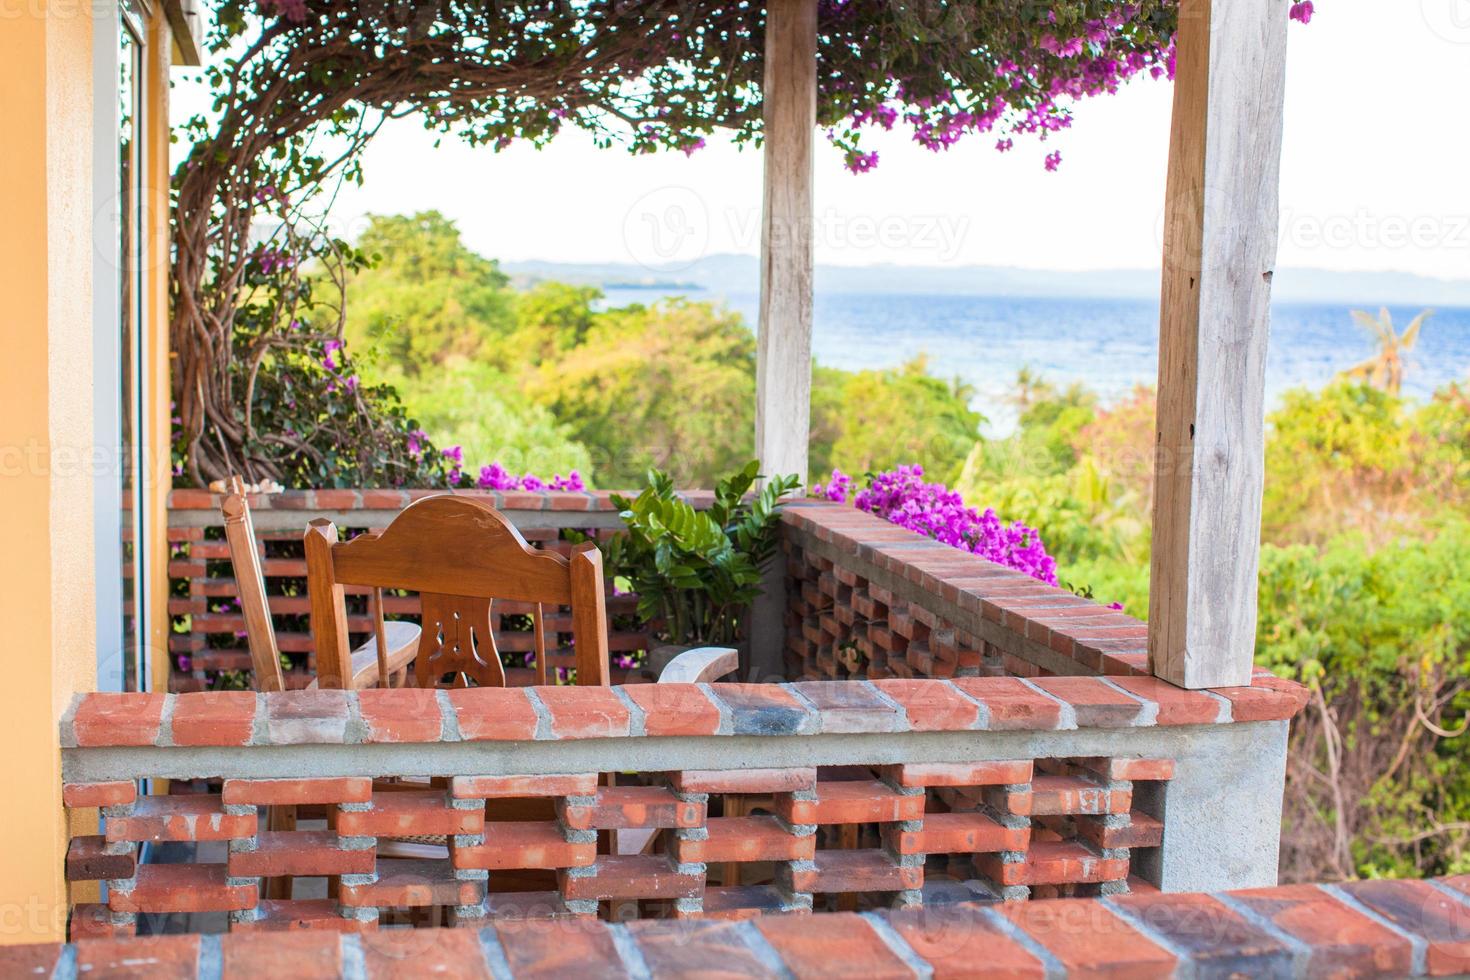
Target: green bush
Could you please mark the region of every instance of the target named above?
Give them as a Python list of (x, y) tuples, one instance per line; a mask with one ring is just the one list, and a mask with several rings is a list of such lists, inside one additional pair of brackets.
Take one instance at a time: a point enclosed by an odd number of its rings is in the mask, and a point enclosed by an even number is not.
[(1263, 547), (1257, 656), (1261, 665), (1310, 685), (1318, 694), (1295, 726), (1283, 856), (1283, 873), (1298, 880), (1332, 874), (1435, 874), (1470, 870), (1470, 768), (1465, 737), (1443, 737), (1463, 728), (1470, 703), (1470, 522), (1459, 516), (1437, 521), (1429, 537), (1372, 541), (1358, 533), (1336, 537), (1320, 548), (1308, 545)]
[(458, 361), (446, 365), (431, 374), (402, 380), (398, 386), (404, 400), (413, 406), (421, 424), (441, 446), (462, 445), (465, 459), (475, 466), (495, 461), (514, 473), (529, 472), (539, 474), (565, 473), (575, 470), (585, 475), (592, 471), (592, 453), (574, 438), (568, 426), (559, 422), (548, 409), (525, 398), (516, 381), (485, 362)]

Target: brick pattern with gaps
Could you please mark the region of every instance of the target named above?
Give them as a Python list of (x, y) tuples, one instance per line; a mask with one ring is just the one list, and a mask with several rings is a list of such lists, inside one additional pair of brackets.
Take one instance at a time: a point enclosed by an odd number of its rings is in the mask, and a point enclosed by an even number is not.
[(790, 679), (899, 678), (985, 676), (1036, 677), (1059, 673), (1074, 674), (1147, 675), (1147, 625), (1131, 616), (967, 552), (941, 544), (847, 506), (807, 502), (784, 511), (787, 596), (785, 672)]
[[(509, 917), (556, 917), (740, 919), (775, 912), (840, 911), (943, 905), (959, 901), (1016, 902), (1030, 897), (1101, 896), (1153, 890), (1129, 872), (1137, 850), (1161, 846), (1160, 820), (1135, 808), (1135, 787), (1169, 780), (1174, 767), (1168, 759), (1076, 758), (753, 770), (455, 777), (417, 784), (387, 783), (366, 778), (222, 779), (219, 791), (139, 797), (132, 782), (66, 784), (63, 798), (73, 807), (103, 805), (103, 833), (72, 839), (66, 858), (67, 879), (107, 881), (107, 903), (74, 909), (71, 938), (132, 935), (141, 916), (227, 912), (230, 931), (317, 929), (363, 931), (432, 907), (423, 923), (471, 925)], [(139, 847), (143, 843), (223, 844), (223, 860), (139, 865)], [(333, 881), (332, 898), (296, 898), (274, 881), (325, 877)], [(296, 829), (271, 830), (268, 806), (298, 806)]]
[(1040, 672), (1024, 660), (1007, 664), (1005, 656), (979, 638), (956, 629), (930, 612), (894, 598), (893, 593), (858, 576), (855, 572), (809, 552), (789, 540), (785, 544), (788, 586), (786, 676), (805, 679), (905, 678), (995, 675), (1034, 676)]
[[(203, 491), (175, 490), (169, 498), (170, 515), (180, 517), (188, 511), (191, 521), (173, 520), (168, 529), (169, 615), (173, 623), (169, 644), (172, 668), (170, 691), (195, 691), (216, 687), (221, 672), (241, 672), (248, 687), (251, 665), (233, 571), (221, 524), (198, 526), (198, 511), (218, 513), (218, 496)], [(270, 530), (257, 525), (256, 534), (269, 603), (281, 652), (291, 662), (286, 674), (288, 687), (304, 688), (315, 676), (302, 533), (312, 517), (347, 512), (357, 518), (340, 529), (345, 537), (383, 527), (421, 491), (309, 490), (250, 497), (252, 509), (288, 511), (299, 518), (299, 529)], [(544, 512), (544, 526), (521, 531), (531, 545), (568, 553), (571, 543), (561, 540), (562, 514), (613, 510), (606, 494), (565, 492), (483, 494), (496, 507)], [(497, 628), (495, 638), (512, 684), (531, 684), (535, 676), (526, 659), (535, 649), (529, 618), (533, 605), (499, 601), (491, 608)], [(636, 623), (636, 595), (613, 595), (609, 588), (607, 606), (614, 681), (621, 681), (627, 673), (617, 661), (649, 648), (650, 631)], [(548, 668), (572, 668), (570, 610), (547, 610)], [(371, 624), (366, 590), (347, 586), (348, 620), (354, 646), (370, 638)], [(418, 620), (421, 610), (417, 594), (386, 596), (384, 608), (389, 618)], [(589, 527), (581, 532), (598, 541), (611, 531)], [(685, 495), (698, 505), (697, 494)]]

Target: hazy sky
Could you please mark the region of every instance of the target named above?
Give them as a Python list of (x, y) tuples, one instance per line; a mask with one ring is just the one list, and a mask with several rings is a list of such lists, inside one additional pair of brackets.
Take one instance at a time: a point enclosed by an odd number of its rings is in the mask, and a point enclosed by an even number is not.
[[(1470, 123), (1464, 101), (1470, 90), (1470, 0), (1318, 0), (1315, 20), (1291, 28), (1283, 166), (1280, 264), (1343, 270), (1394, 270), (1455, 279), (1470, 279)], [(1062, 269), (1157, 266), (1172, 86), (1143, 79), (1119, 94), (1082, 103), (1073, 129), (1047, 145), (1020, 139), (1013, 153), (997, 154), (991, 137), (972, 137), (946, 153), (930, 153), (897, 132), (876, 144), (882, 163), (867, 175), (848, 174), (836, 151), (819, 141), (816, 170), (819, 261), (832, 263), (989, 264)], [(439, 209), (457, 221), (471, 247), (496, 258), (648, 262), (709, 252), (756, 252), (758, 244), (761, 156), (715, 141), (689, 159), (678, 153), (633, 157), (620, 150), (598, 151), (578, 133), (568, 133), (542, 152), (519, 145), (499, 154), (446, 140), (436, 150), (431, 136), (410, 119), (387, 128), (367, 152), (365, 186), (344, 190), (333, 212), (350, 231), (364, 213)], [(1061, 170), (1047, 174), (1041, 160), (1051, 148), (1063, 153)], [(681, 232), (679, 248), (670, 252), (668, 232)], [(194, 100), (181, 90), (181, 109)]]

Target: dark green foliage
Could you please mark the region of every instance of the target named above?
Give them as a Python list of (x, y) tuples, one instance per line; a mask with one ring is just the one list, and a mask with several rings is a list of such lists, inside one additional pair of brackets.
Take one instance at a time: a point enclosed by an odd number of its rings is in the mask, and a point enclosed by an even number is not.
[(639, 596), (638, 613), (643, 621), (663, 620), (667, 641), (678, 644), (729, 644), (738, 640), (743, 612), (760, 593), (762, 570), (776, 555), (780, 501), (800, 485), (794, 475), (769, 478), (759, 492), (746, 498), (758, 475), (759, 463), (751, 460), (742, 470), (718, 483), (712, 507), (701, 512), (676, 496), (672, 479), (664, 472), (649, 471), (647, 487), (634, 499), (612, 497), (628, 532), (612, 539), (606, 550), (608, 574)]
[(1470, 738), (1463, 734), (1470, 706), (1470, 526), (1462, 514), (1432, 521), (1428, 536), (1375, 541), (1360, 533), (1341, 534), (1323, 545), (1264, 546), (1262, 553), (1258, 662), (1311, 686), (1320, 695), (1295, 723), (1283, 845), (1283, 874), (1297, 880), (1356, 874), (1410, 876), (1470, 871)]

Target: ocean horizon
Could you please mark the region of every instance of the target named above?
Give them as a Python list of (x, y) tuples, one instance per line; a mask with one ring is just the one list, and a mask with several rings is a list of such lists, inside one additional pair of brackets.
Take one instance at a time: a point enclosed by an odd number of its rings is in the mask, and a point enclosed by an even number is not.
[[(1027, 367), (1058, 387), (1081, 381), (1108, 403), (1139, 386), (1157, 384), (1158, 301), (1110, 298), (1045, 298), (833, 292), (815, 297), (813, 349), (817, 364), (851, 370), (890, 368), (926, 354), (931, 372), (944, 378), (957, 377), (975, 388), (974, 407), (986, 416), (985, 434), (1001, 437), (1014, 429), (1015, 413), (1007, 399), (1019, 370)], [(1276, 406), (1283, 392), (1296, 387), (1318, 388), (1375, 352), (1373, 338), (1351, 316), (1352, 309), (1378, 309), (1341, 303), (1273, 303), (1266, 371), (1267, 410)], [(1470, 382), (1470, 307), (1435, 307), (1409, 360), (1403, 393), (1422, 400), (1450, 381)], [(670, 290), (616, 287), (605, 290), (607, 306), (649, 303), (674, 295), (722, 303), (756, 329), (759, 294), (698, 289)], [(1400, 330), (1425, 307), (1389, 306), (1396, 329)]]

